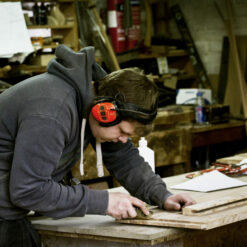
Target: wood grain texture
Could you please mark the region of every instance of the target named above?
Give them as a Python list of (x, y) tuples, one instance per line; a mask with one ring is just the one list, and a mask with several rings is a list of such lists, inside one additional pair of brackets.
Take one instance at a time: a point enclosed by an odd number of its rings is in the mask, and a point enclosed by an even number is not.
[[(233, 20), (233, 6), (231, 2), (231, 0), (225, 0), (227, 12), (227, 20), (225, 21), (225, 25), (228, 32), (228, 35), (230, 44), (231, 52), (236, 70), (236, 76), (237, 80), (236, 80), (239, 86), (242, 103), (244, 119), (245, 118), (247, 117), (247, 101), (246, 97), (247, 91), (246, 83), (240, 62), (239, 53), (237, 45), (236, 38), (234, 33)], [(245, 128), (247, 134), (247, 122), (245, 122)]]
[(244, 194), (240, 194), (228, 196), (222, 198), (216, 199), (201, 203), (185, 207), (182, 210), (183, 215), (204, 215), (217, 212), (231, 208), (244, 205), (247, 205), (247, 193), (242, 193)]
[(224, 157), (216, 160), (216, 162), (226, 164), (234, 164), (236, 165), (242, 161), (242, 160), (247, 159), (247, 153), (241, 153), (243, 154), (239, 154), (232, 156), (228, 157)]
[(247, 218), (247, 208), (246, 203), (245, 205), (241, 205), (233, 208), (229, 208), (225, 210), (216, 213), (214, 212), (210, 213), (206, 215), (202, 215), (196, 216), (198, 215), (190, 216), (184, 215), (180, 212), (165, 212), (162, 210), (158, 211), (153, 209), (153, 214), (152, 219), (146, 220), (127, 219), (125, 220), (116, 220), (119, 222), (127, 224), (146, 225), (151, 226), (174, 227), (194, 229), (208, 230), (243, 220)]
[[(196, 242), (193, 245), (183, 245), (181, 246), (192, 247), (197, 246), (196, 241), (204, 238), (204, 240), (210, 239), (209, 244), (204, 246), (226, 246), (224, 245), (211, 245), (218, 238), (222, 241), (229, 238), (233, 231), (232, 237), (236, 238), (241, 222), (244, 222), (240, 232), (242, 233), (245, 226), (246, 229), (247, 219), (247, 206), (242, 205), (236, 208), (231, 208), (224, 211), (202, 216), (188, 216), (184, 215), (180, 212), (170, 212), (152, 208), (151, 210), (154, 212), (152, 220), (126, 220), (120, 224), (111, 217), (107, 216), (93, 215), (87, 215), (84, 217), (74, 217), (55, 220), (43, 217), (31, 220), (35, 228), (39, 231), (41, 235), (52, 235), (57, 241), (62, 236), (71, 240), (75, 240), (82, 244), (83, 239), (89, 239), (102, 240), (106, 247), (108, 242), (119, 242), (126, 243), (126, 246), (133, 243), (137, 245), (142, 244), (152, 246), (166, 246), (165, 243), (187, 237), (189, 239), (184, 242), (191, 243), (192, 240)], [(243, 194), (247, 191), (247, 186), (217, 191), (209, 193), (195, 192), (190, 192), (190, 195), (199, 203), (201, 203), (220, 198), (223, 198), (232, 195)], [(171, 186), (177, 184), (187, 181), (186, 174), (164, 178), (168, 188), (174, 194), (184, 192), (182, 191), (170, 189)], [(127, 193), (123, 186), (108, 190), (112, 192), (120, 192)], [(242, 176), (237, 178), (244, 182), (247, 182), (247, 176)], [(221, 229), (230, 229), (230, 235)], [(209, 231), (196, 231), (191, 229), (200, 229)], [(217, 238), (212, 238), (215, 232), (217, 232)], [(231, 246), (247, 246), (247, 245), (228, 245)], [(197, 232), (201, 236), (196, 237)], [(242, 240), (238, 236), (236, 240)], [(164, 243), (164, 245), (159, 245), (159, 243)], [(236, 230), (232, 231), (235, 226)], [(228, 242), (232, 244), (233, 241)], [(80, 241), (78, 240), (84, 238)]]
[[(229, 207), (224, 209), (220, 211), (212, 211), (205, 215), (183, 215), (182, 212), (176, 212), (166, 211), (158, 209), (152, 209), (153, 213), (152, 219), (148, 220), (134, 220), (136, 219), (119, 220), (116, 222), (127, 224), (146, 225), (151, 226), (172, 227), (183, 228), (196, 229), (207, 230), (212, 229), (247, 219), (247, 204), (245, 203), (242, 205), (236, 205), (236, 207)], [(242, 196), (245, 197), (247, 189), (246, 186), (241, 187), (217, 191), (209, 193), (194, 192), (190, 192), (191, 196), (197, 201), (198, 205), (202, 205), (210, 201), (217, 201), (224, 197), (223, 201), (230, 197), (241, 198)], [(167, 183), (168, 187), (174, 184), (175, 179), (177, 184), (178, 184), (186, 181), (184, 173), (183, 175), (172, 177), (169, 179), (167, 179)], [(237, 178), (245, 182), (247, 181), (247, 176), (242, 176)], [(169, 190), (174, 193), (182, 192), (184, 191), (178, 190), (173, 190)]]

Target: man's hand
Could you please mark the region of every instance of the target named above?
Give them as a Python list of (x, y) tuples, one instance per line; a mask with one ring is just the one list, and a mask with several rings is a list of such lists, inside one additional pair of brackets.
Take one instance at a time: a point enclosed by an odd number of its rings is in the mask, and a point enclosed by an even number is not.
[(182, 210), (180, 209), (184, 206), (188, 206), (191, 205), (196, 204), (196, 202), (189, 194), (183, 193), (184, 194), (179, 194), (173, 195), (168, 197), (164, 203), (164, 208), (167, 210)]
[(149, 213), (148, 209), (146, 207), (144, 202), (140, 200), (125, 193), (115, 192), (110, 192), (109, 195), (109, 199), (107, 211), (107, 214), (117, 219), (132, 218), (136, 217), (137, 215), (136, 211), (133, 206), (135, 206), (139, 208), (143, 211), (144, 214), (148, 215)]

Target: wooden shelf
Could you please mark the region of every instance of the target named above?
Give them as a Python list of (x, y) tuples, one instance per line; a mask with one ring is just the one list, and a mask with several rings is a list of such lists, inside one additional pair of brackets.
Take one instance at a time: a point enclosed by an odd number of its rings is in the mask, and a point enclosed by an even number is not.
[(18, 70), (22, 71), (22, 73), (35, 73), (37, 74), (46, 72), (46, 66), (31, 65), (27, 65), (23, 64), (24, 65), (19, 65), (18, 68)]
[[(38, 0), (37, 2), (54, 2), (59, 3), (59, 8), (60, 10), (63, 14), (66, 20), (69, 18), (73, 19), (73, 22), (64, 22), (67, 24), (57, 25), (29, 25), (28, 24), (27, 29), (31, 30), (38, 29), (50, 29), (51, 35), (51, 37), (59, 35), (59, 36), (63, 37), (63, 43), (67, 45), (73, 49), (73, 50), (78, 51), (80, 48), (78, 34), (78, 27), (76, 11), (75, 1), (71, 0), (56, 1), (52, 0), (50, 1)], [(43, 48), (55, 48), (58, 46), (50, 45), (47, 46)], [(36, 3), (33, 1), (26, 0), (21, 2), (25, 3), (23, 2), (29, 2), (33, 4), (35, 4)]]
[[(41, 49), (45, 49), (52, 48), (50, 49), (55, 49), (61, 44), (52, 44), (50, 45), (45, 45), (41, 46)], [(70, 44), (63, 44), (73, 49), (74, 47)]]
[(118, 58), (119, 63), (123, 63), (130, 60), (145, 59), (149, 59), (161, 57), (175, 57), (186, 56), (189, 54), (184, 50), (173, 50), (162, 54), (160, 53), (140, 53), (139, 51), (135, 51), (124, 53), (126, 54), (121, 54), (117, 55), (117, 60)]
[[(60, 23), (66, 23), (68, 24), (56, 25), (28, 25), (27, 28), (29, 30), (50, 29), (51, 42), (47, 43), (43, 42), (37, 38), (37, 43), (37, 47), (35, 47), (36, 41), (35, 39), (33, 39), (34, 47), (36, 48), (37, 54), (31, 57), (31, 55), (27, 61), (26, 60), (27, 64), (23, 64), (15, 67), (16, 71), (22, 74), (33, 75), (42, 73), (46, 71), (46, 66), (50, 58), (44, 54), (40, 54), (38, 51), (45, 49), (52, 49), (52, 53), (54, 53), (53, 50), (57, 48), (61, 43), (69, 47), (75, 51), (77, 51), (80, 49), (77, 18), (76, 11), (76, 1), (72, 0), (57, 0), (59, 1), (52, 0), (48, 1), (44, 0), (38, 0), (36, 2), (41, 3), (39, 2), (59, 3), (59, 8), (65, 17), (65, 21)], [(34, 6), (35, 1), (22, 0), (22, 3), (32, 3)], [(57, 37), (62, 40), (58, 43), (54, 38)], [(66, 22), (69, 19), (74, 21)]]
[(60, 25), (56, 26), (52, 25), (37, 25), (27, 26), (28, 29), (70, 29), (74, 27), (74, 24), (69, 24), (71, 25)]

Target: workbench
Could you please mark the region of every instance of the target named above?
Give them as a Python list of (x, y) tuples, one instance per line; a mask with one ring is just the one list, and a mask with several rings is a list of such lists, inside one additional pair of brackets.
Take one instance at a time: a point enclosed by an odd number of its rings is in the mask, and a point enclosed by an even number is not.
[[(141, 246), (153, 246), (157, 247), (174, 246), (196, 247), (197, 246), (232, 246), (247, 246), (247, 220), (243, 220), (239, 221), (238, 212), (232, 214), (232, 218), (235, 223), (231, 223), (227, 220), (222, 219), (223, 226), (208, 230), (198, 230), (181, 228), (148, 226), (123, 224), (116, 222), (113, 218), (108, 216), (88, 215), (84, 217), (67, 218), (63, 219), (55, 220), (48, 218), (40, 217), (32, 219), (33, 226), (39, 231), (44, 247), (71, 246), (69, 247), (88, 246), (88, 247), (95, 246), (119, 247), (128, 246), (132, 247)], [(193, 192), (189, 192), (198, 202), (202, 202), (223, 197), (227, 194), (236, 194), (247, 190), (247, 186), (207, 193)], [(164, 179), (168, 187), (186, 181), (185, 174), (169, 177)], [(110, 189), (110, 191), (126, 191), (121, 187)], [(247, 182), (247, 176), (240, 176), (240, 180)], [(175, 193), (185, 192), (180, 190), (169, 190)], [(247, 206), (245, 206), (247, 211)]]

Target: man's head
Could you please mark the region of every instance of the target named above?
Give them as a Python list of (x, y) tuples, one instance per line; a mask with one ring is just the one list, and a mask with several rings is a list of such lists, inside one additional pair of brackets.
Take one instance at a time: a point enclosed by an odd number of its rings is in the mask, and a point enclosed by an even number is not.
[[(129, 68), (110, 73), (102, 80), (97, 83), (96, 93), (98, 97), (94, 103), (98, 107), (100, 106), (99, 102), (109, 102), (113, 103), (112, 108), (116, 109), (109, 112), (117, 115), (117, 119), (108, 125), (101, 122), (94, 114), (89, 114), (94, 117), (90, 121), (97, 119), (99, 128), (103, 128), (103, 130), (108, 132), (114, 127), (118, 127), (122, 128), (123, 123), (127, 122), (132, 126), (126, 129), (126, 123), (123, 131), (130, 135), (134, 134), (144, 136), (152, 130), (152, 122), (156, 116), (157, 110), (158, 89), (156, 85), (145, 75), (137, 68)], [(93, 108), (91, 112), (92, 113), (95, 109)], [(112, 126), (106, 128), (105, 126)]]

